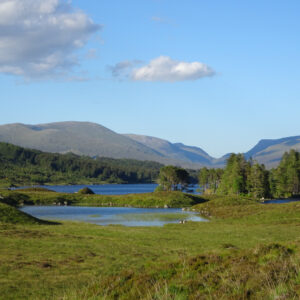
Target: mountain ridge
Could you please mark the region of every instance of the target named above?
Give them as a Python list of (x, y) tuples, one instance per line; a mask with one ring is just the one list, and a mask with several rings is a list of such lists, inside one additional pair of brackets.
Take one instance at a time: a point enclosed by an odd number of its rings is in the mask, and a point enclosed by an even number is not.
[[(150, 136), (134, 134), (119, 134), (104, 126), (91, 122), (67, 121), (33, 125), (29, 124), (15, 123), (0, 125), (0, 141), (17, 145), (23, 147), (40, 150), (41, 151), (63, 153), (72, 152), (75, 154), (96, 157), (127, 158), (132, 159), (154, 161), (164, 164), (171, 164), (189, 168), (196, 169), (204, 166), (209, 167), (223, 167), (230, 153), (219, 158), (215, 158), (211, 156), (200, 147), (193, 146), (189, 146), (179, 142), (173, 143), (163, 139)], [(279, 162), (284, 152), (293, 149), (300, 151), (300, 136), (292, 136), (278, 139), (262, 139), (257, 144), (244, 154), (247, 159), (251, 157), (260, 163), (264, 163), (269, 168), (276, 166)]]

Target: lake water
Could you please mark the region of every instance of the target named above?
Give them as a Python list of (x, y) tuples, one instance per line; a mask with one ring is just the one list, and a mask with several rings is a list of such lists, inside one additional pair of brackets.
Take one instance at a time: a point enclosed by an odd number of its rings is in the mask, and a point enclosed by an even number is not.
[(274, 199), (270, 200), (266, 200), (263, 202), (261, 203), (264, 204), (281, 204), (293, 202), (300, 202), (300, 200), (298, 199)]
[[(40, 187), (44, 187), (51, 190), (58, 192), (68, 193), (72, 193), (76, 192), (85, 187), (88, 187), (93, 190), (95, 194), (112, 195), (121, 195), (135, 193), (146, 193), (153, 192), (158, 185), (156, 184), (105, 184), (101, 185), (71, 185), (49, 186), (38, 186)], [(192, 193), (197, 194), (196, 188), (200, 188), (196, 185), (190, 188)]]
[(111, 207), (86, 207), (64, 206), (63, 207), (57, 206), (24, 206), (21, 210), (35, 217), (46, 220), (60, 220), (79, 221), (102, 225), (113, 225), (111, 224), (129, 226), (162, 226), (169, 223), (178, 223), (182, 220), (200, 222), (207, 221), (207, 220), (198, 216), (195, 212), (183, 211), (180, 209), (145, 208)]

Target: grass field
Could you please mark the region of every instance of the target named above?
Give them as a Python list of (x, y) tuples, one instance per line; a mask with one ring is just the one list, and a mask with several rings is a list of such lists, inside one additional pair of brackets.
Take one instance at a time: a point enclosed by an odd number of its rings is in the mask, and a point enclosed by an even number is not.
[(31, 222), (16, 222), (2, 221), (0, 228), (0, 299), (300, 299), (300, 202), (277, 205), (262, 205), (248, 199), (211, 197), (207, 201), (192, 207), (210, 218), (210, 222), (178, 224), (170, 224), (163, 227), (145, 227), (99, 226), (85, 223), (65, 222), (55, 225), (50, 225)]
[(28, 205), (42, 205), (63, 204), (82, 206), (117, 206), (122, 207), (126, 206), (141, 207), (163, 207), (166, 205), (169, 207), (188, 207), (206, 201), (203, 198), (189, 194), (187, 194), (180, 192), (159, 192), (139, 194), (115, 195), (111, 195), (87, 194), (87, 195), (76, 193), (73, 194), (69, 193), (59, 193), (42, 188), (30, 188), (27, 189), (15, 191), (4, 190), (0, 191), (0, 195), (7, 199), (7, 203), (15, 205), (23, 204)]

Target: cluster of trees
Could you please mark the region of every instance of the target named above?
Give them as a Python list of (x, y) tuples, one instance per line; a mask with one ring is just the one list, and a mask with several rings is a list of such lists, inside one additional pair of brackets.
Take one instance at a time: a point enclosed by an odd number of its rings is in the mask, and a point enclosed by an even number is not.
[(300, 195), (300, 153), (292, 149), (289, 153), (284, 154), (281, 161), (279, 165), (276, 169), (272, 169), (269, 174), (270, 190), (271, 194), (277, 197), (288, 197), (293, 196)]
[(232, 154), (227, 161), (226, 167), (223, 169), (212, 169), (202, 168), (199, 173), (199, 183), (204, 192), (215, 193), (223, 195), (237, 195), (242, 194), (257, 198), (274, 197), (291, 197), (296, 195), (300, 195), (300, 153), (294, 150), (289, 150), (291, 151), (284, 154), (278, 167), (270, 170), (267, 170), (264, 165), (255, 162), (251, 159), (247, 161), (242, 154)]
[(185, 189), (188, 185), (190, 181), (190, 176), (188, 172), (185, 169), (173, 166), (165, 166), (160, 169), (159, 178), (158, 176), (159, 189), (167, 191), (169, 191), (181, 189), (181, 190)]
[(232, 154), (227, 161), (227, 165), (226, 166), (221, 180), (217, 190), (217, 193), (226, 195), (231, 194), (247, 194), (253, 197), (258, 198), (263, 198), (269, 196), (269, 191), (268, 172), (263, 165), (256, 163), (251, 160), (247, 161), (242, 154)]
[[(78, 156), (72, 153), (64, 154), (56, 154), (27, 149), (5, 143), (0, 143), (0, 185), (7, 185), (19, 184), (23, 185), (40, 184), (48, 184), (105, 183), (149, 183), (158, 181), (161, 190), (174, 190), (186, 188), (189, 183), (195, 183), (195, 172), (188, 171), (182, 168), (171, 166), (164, 166), (155, 162), (146, 162), (128, 159), (95, 158)], [(265, 166), (251, 160), (246, 160), (242, 154), (232, 154), (228, 159), (225, 169), (214, 169), (202, 168), (198, 175), (199, 184), (202, 188), (204, 193), (215, 193), (225, 195), (242, 194), (257, 198), (276, 197), (291, 197), (300, 194), (300, 153), (294, 150), (290, 150), (284, 154), (277, 168), (267, 170)]]
[(78, 156), (72, 153), (64, 154), (45, 153), (40, 151), (32, 150), (5, 143), (0, 143), (0, 184), (7, 185), (19, 184), (24, 185), (52, 183), (56, 184), (65, 183), (71, 184), (82, 183), (149, 183), (154, 182), (157, 178), (162, 165), (155, 162), (145, 162), (136, 160), (126, 159), (96, 158)]
[(198, 177), (198, 182), (202, 190), (202, 192), (207, 194), (216, 193), (216, 191), (220, 183), (224, 170), (219, 168), (217, 169), (209, 169), (205, 167), (201, 169), (200, 169)]

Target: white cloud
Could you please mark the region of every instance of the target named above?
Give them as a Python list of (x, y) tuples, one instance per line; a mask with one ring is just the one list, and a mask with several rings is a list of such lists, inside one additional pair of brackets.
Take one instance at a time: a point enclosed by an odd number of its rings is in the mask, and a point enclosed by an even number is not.
[(150, 61), (150, 63), (143, 67), (134, 69), (131, 74), (131, 78), (136, 81), (154, 81), (173, 82), (191, 80), (196, 80), (201, 78), (215, 75), (214, 70), (205, 64), (200, 62), (186, 62), (178, 61), (174, 60), (167, 56), (161, 56)]
[(128, 77), (128, 71), (139, 64), (140, 64), (143, 62), (139, 60), (131, 60), (133, 61), (125, 60), (127, 61), (123, 61), (119, 62), (112, 66), (108, 66), (108, 69), (111, 73), (113, 77), (119, 78), (124, 77)]
[(84, 46), (91, 35), (102, 27), (93, 22), (85, 13), (72, 7), (71, 1), (57, 0), (0, 0), (0, 72), (9, 74), (22, 76), (26, 78), (46, 78), (56, 76), (63, 76), (69, 73), (73, 67), (79, 64), (79, 60), (76, 54), (76, 50)]

